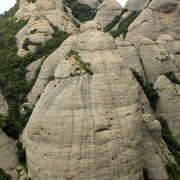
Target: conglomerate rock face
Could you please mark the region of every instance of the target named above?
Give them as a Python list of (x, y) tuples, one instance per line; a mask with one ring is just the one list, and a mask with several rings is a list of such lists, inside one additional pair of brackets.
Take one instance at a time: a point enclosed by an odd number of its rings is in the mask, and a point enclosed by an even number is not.
[[(180, 4), (179, 0), (153, 0), (149, 5), (149, 1), (143, 1), (129, 0), (127, 4), (129, 11), (142, 10), (141, 14), (129, 25), (127, 36), (124, 41), (119, 37), (115, 39), (107, 33), (103, 33), (103, 27), (112, 21), (115, 16), (121, 14), (122, 8), (115, 0), (80, 0), (78, 1), (98, 9), (94, 20), (81, 24), (79, 31), (73, 22), (80, 22), (73, 17), (71, 10), (66, 6), (66, 11), (61, 0), (38, 0), (34, 3), (23, 0), (16, 0), (19, 5), (19, 9), (15, 15), (17, 19), (30, 18), (26, 26), (16, 34), (18, 55), (23, 56), (28, 52), (21, 48), (26, 37), (33, 42), (46, 42), (54, 31), (51, 23), (60, 29), (74, 34), (63, 42), (61, 46), (45, 59), (37, 79), (31, 91), (27, 96), (28, 101), (26, 105), (31, 107), (35, 106), (29, 121), (20, 138), (26, 148), (27, 156), (27, 164), (30, 176), (37, 180), (93, 179), (142, 180), (144, 167), (148, 171), (151, 179), (156, 180), (165, 180), (169, 178), (164, 166), (169, 162), (175, 162), (161, 136), (161, 126), (155, 117), (160, 116), (166, 119), (175, 139), (180, 143), (179, 125), (180, 119), (179, 109), (180, 105), (179, 92), (179, 85), (170, 82), (163, 74), (172, 70), (180, 80), (180, 40), (179, 12)], [(158, 91), (159, 97), (155, 113), (151, 108), (148, 99), (132, 74), (129, 68), (133, 68), (144, 77), (145, 83), (150, 82), (155, 83), (154, 87)], [(2, 132), (3, 145), (0, 149), (3, 161), (10, 160), (6, 167), (1, 165), (6, 171), (17, 166), (17, 161), (15, 153), (16, 149), (13, 142)], [(29, 71), (25, 77), (29, 80), (33, 78), (35, 70), (41, 63), (42, 58), (26, 67)], [(4, 114), (8, 111), (5, 107), (6, 102), (0, 97), (0, 109)], [(35, 46), (27, 46), (31, 52), (35, 51)], [(131, 12), (127, 12), (121, 20), (126, 17)], [(48, 83), (47, 82), (50, 76), (54, 78)]]
[(180, 24), (180, 11), (179, 13), (180, 5), (180, 1), (178, 0), (162, 0), (164, 1), (157, 0), (153, 0), (147, 8), (141, 12), (141, 13), (136, 19), (129, 27), (128, 29), (128, 33), (126, 39), (128, 40), (135, 36), (141, 35), (149, 38), (153, 40), (157, 40), (158, 37), (163, 34), (168, 34), (179, 40), (180, 38), (180, 28), (179, 30)]
[(24, 56), (27, 52), (22, 47), (23, 43), (27, 37), (31, 42), (35, 42), (35, 43), (39, 42), (43, 43), (52, 37), (51, 36), (51, 35), (54, 31), (50, 24), (56, 26), (61, 30), (66, 31), (69, 33), (77, 33), (78, 31), (76, 27), (73, 22), (80, 22), (75, 18), (74, 18), (72, 14), (70, 9), (67, 7), (65, 12), (64, 6), (61, 0), (55, 1), (57, 0), (37, 0), (35, 3), (29, 2), (25, 0), (20, 0), (19, 5), (19, 9), (14, 16), (18, 19), (29, 19), (29, 20), (26, 26), (21, 29), (16, 35), (18, 51), (18, 55), (20, 56)]
[(122, 9), (121, 5), (115, 0), (104, 0), (100, 5), (98, 9), (97, 13), (94, 19), (94, 21), (98, 22), (104, 27), (112, 21), (116, 15), (119, 15), (121, 13)]
[(150, 0), (128, 0), (125, 6), (125, 8), (126, 8), (130, 11), (141, 11), (142, 10), (149, 4)]
[(167, 120), (170, 129), (173, 133), (173, 135), (179, 144), (180, 144), (180, 133), (179, 129), (180, 125), (180, 113), (179, 109), (180, 105), (180, 85), (176, 84), (174, 84), (168, 79), (163, 75), (161, 77), (160, 75), (154, 85), (155, 89), (157, 89), (158, 93), (160, 97), (157, 104), (157, 111), (156, 111), (159, 116), (161, 116)]
[(69, 49), (76, 49), (79, 53), (83, 62), (90, 63), (90, 68), (94, 73), (94, 75), (82, 74), (80, 76), (68, 77), (61, 73), (64, 68), (69, 69), (70, 75), (70, 67), (75, 59), (65, 60), (65, 57), (59, 57), (59, 63), (55, 69), (55, 80), (49, 83), (36, 106), (22, 138), (26, 145), (27, 155), (27, 161), (30, 173), (37, 179), (99, 179), (103, 178), (108, 179), (112, 178), (117, 179), (140, 179), (142, 175), (141, 146), (140, 147), (142, 117), (140, 104), (138, 102), (139, 97), (138, 90), (138, 84), (134, 81), (130, 72), (120, 57), (116, 52), (116, 44), (111, 36), (100, 31), (91, 29), (91, 31), (86, 31), (74, 39)]
[(16, 175), (16, 170), (15, 170), (18, 164), (17, 156), (16, 153), (17, 149), (15, 144), (15, 140), (12, 139), (7, 136), (1, 129), (0, 127), (0, 137), (1, 141), (0, 146), (0, 167), (4, 169), (7, 173), (10, 173), (12, 177), (15, 177)]
[(7, 103), (2, 93), (1, 92), (0, 90), (0, 114), (7, 114), (8, 112), (8, 108)]
[[(140, 36), (135, 36), (137, 37), (133, 37), (130, 41), (123, 41), (118, 38), (116, 40), (117, 46), (118, 44), (119, 53), (126, 62), (129, 68), (134, 68), (139, 74), (143, 76), (145, 81), (154, 83), (158, 77), (160, 75), (170, 71), (174, 71), (175, 73), (179, 74), (179, 70), (180, 66), (178, 66), (178, 62), (179, 62), (175, 55), (176, 54), (172, 51), (168, 51), (170, 50), (167, 45), (168, 43), (165, 43), (166, 45), (162, 45), (165, 44), (159, 41), (154, 41), (146, 37)], [(175, 44), (175, 41), (171, 41), (171, 44), (168, 46)], [(179, 47), (177, 43), (174, 47)], [(172, 52), (174, 54), (169, 54)]]
[[(146, 118), (146, 128), (153, 132), (146, 134), (144, 145), (142, 147), (142, 134), (147, 133), (141, 128), (145, 127), (142, 112), (142, 102), (147, 105), (143, 111), (151, 112), (147, 99), (141, 95), (141, 89), (125, 63), (118, 53), (117, 45), (112, 37), (108, 34), (96, 29), (99, 25), (94, 22), (87, 22), (81, 26), (81, 35), (69, 37), (62, 45), (59, 49), (46, 59), (41, 69), (40, 76), (45, 77), (47, 72), (54, 72), (54, 79), (46, 87), (36, 105), (34, 110), (21, 138), (26, 147), (27, 155), (27, 163), (29, 170), (29, 174), (36, 179), (117, 179), (124, 180), (143, 179), (142, 173), (144, 165), (153, 173), (153, 177), (158, 180), (159, 172), (156, 168), (150, 166), (146, 158), (144, 159), (142, 152), (146, 152), (150, 153), (152, 164), (158, 161), (159, 170), (162, 170), (162, 174), (163, 179), (167, 178), (167, 174), (164, 166), (168, 161), (173, 161), (173, 158), (164, 142), (160, 136), (160, 125), (152, 118)], [(89, 64), (88, 68), (95, 74), (91, 75), (82, 69), (75, 54), (69, 57), (66, 55), (72, 48), (75, 52), (79, 52), (79, 57), (83, 63)], [(154, 149), (151, 151), (147, 150), (148, 143), (153, 143)], [(148, 125), (149, 123), (155, 124), (153, 129)], [(152, 137), (157, 137), (156, 140), (151, 141)], [(162, 152), (157, 156), (156, 151)], [(62, 55), (62, 49), (64, 49), (64, 53)], [(57, 62), (52, 66), (52, 62)], [(78, 66), (78, 74), (76, 71)], [(162, 144), (163, 148), (159, 145)]]

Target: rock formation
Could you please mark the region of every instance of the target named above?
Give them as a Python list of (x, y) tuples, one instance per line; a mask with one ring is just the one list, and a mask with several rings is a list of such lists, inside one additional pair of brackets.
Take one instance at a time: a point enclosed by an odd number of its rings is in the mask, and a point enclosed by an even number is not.
[(120, 14), (122, 10), (122, 8), (120, 4), (115, 0), (104, 0), (100, 5), (98, 9), (97, 13), (94, 19), (94, 21), (98, 22), (104, 27), (113, 20), (115, 16)]
[[(80, 29), (76, 27), (74, 23), (80, 23), (72, 14), (71, 10), (60, 0), (38, 0), (34, 3), (24, 0), (16, 0), (20, 7), (14, 16), (18, 19), (29, 19), (27, 25), (20, 30), (16, 35), (18, 51), (18, 56), (24, 56), (28, 51), (35, 52), (36, 45), (29, 45), (27, 51), (22, 48), (24, 42), (27, 38), (31, 41), (45, 43), (54, 33), (53, 25), (72, 34), (53, 53), (48, 56), (33, 62), (27, 68), (26, 78), (28, 81), (34, 78), (37, 67), (42, 66), (36, 81), (28, 95), (26, 105), (34, 108), (32, 115), (20, 138), (26, 148), (28, 175), (36, 180), (95, 179), (139, 180), (143, 179), (143, 169), (147, 170), (151, 179), (156, 180), (165, 180), (169, 178), (165, 167), (168, 162), (176, 163), (173, 156), (161, 136), (162, 128), (157, 118), (161, 116), (167, 120), (170, 130), (180, 145), (180, 115), (179, 111), (180, 103), (180, 85), (173, 83), (162, 74), (172, 71), (180, 81), (180, 18), (179, 14), (180, 4), (179, 0), (151, 0), (129, 0), (126, 5), (129, 10), (120, 18), (121, 22), (129, 15), (130, 11), (143, 10), (140, 14), (129, 26), (125, 41), (121, 36), (114, 39), (109, 33), (105, 33), (103, 28), (122, 12), (122, 7), (114, 0), (77, 0), (81, 3), (87, 4), (93, 8), (97, 8), (97, 14), (92, 21), (81, 23)], [(0, 148), (2, 162), (0, 166), (8, 172), (17, 167), (17, 162), (15, 141), (6, 136), (0, 128), (0, 134), (2, 141)], [(152, 82), (159, 95), (155, 111), (151, 108), (150, 103), (143, 89), (129, 69), (134, 68), (144, 79), (144, 84)], [(6, 102), (0, 91), (0, 113), (8, 114)]]
[(7, 173), (11, 174), (11, 175), (15, 180), (16, 174), (16, 170), (15, 170), (18, 164), (18, 162), (16, 154), (17, 148), (16, 150), (15, 140), (12, 139), (7, 136), (1, 129), (0, 127), (0, 137), (1, 141), (0, 146), (0, 159), (1, 159), (0, 163), (0, 167), (4, 169)]
[(125, 41), (119, 40), (119, 38), (116, 39), (116, 42), (118, 45), (119, 52), (130, 68), (134, 68), (138, 72), (144, 77), (145, 81), (154, 83), (158, 76), (165, 73), (170, 71), (174, 71), (175, 73), (179, 73), (179, 69), (176, 62), (177, 59), (176, 59), (172, 53), (171, 55), (169, 50), (168, 52), (165, 48), (169, 49), (165, 46), (159, 45), (159, 41), (154, 41), (146, 37), (140, 36), (136, 36), (129, 41)]
[(57, 27), (61, 30), (66, 31), (70, 33), (77, 33), (77, 29), (73, 22), (80, 22), (76, 19), (75, 19), (71, 13), (71, 11), (67, 6), (65, 11), (62, 1), (46, 0), (47, 1), (42, 0), (38, 0), (34, 3), (30, 3), (25, 0), (20, 0), (19, 5), (19, 10), (16, 12), (15, 17), (19, 19), (30, 18), (26, 26), (19, 31), (16, 36), (17, 42), (17, 46), (19, 50), (17, 55), (23, 56), (25, 55), (27, 51), (25, 51), (22, 47), (23, 43), (26, 38), (33, 42), (40, 42), (44, 43), (46, 41), (50, 38), (53, 31), (52, 27), (51, 27), (50, 23)]
[(78, 0), (78, 2), (89, 5), (89, 6), (93, 8), (98, 9), (98, 8), (100, 5), (100, 3), (104, 0)]
[(173, 133), (173, 135), (179, 144), (180, 144), (180, 133), (179, 128), (180, 116), (180, 112), (178, 107), (180, 107), (180, 85), (174, 84), (168, 79), (166, 77), (162, 75), (161, 77), (160, 75), (154, 85), (155, 89), (157, 89), (160, 98), (157, 104), (157, 111), (156, 111), (159, 116), (161, 116), (167, 120), (170, 129)]
[(150, 0), (128, 0), (125, 6), (125, 8), (126, 8), (130, 11), (140, 11), (144, 9), (149, 4)]
[[(170, 154), (164, 142), (160, 136), (160, 124), (156, 125), (158, 121), (150, 122), (146, 122), (146, 127), (152, 132), (144, 137), (147, 140), (143, 140), (142, 134), (147, 132), (140, 130), (144, 127), (144, 122), (142, 114), (142, 104), (140, 96), (141, 89), (123, 60), (118, 53), (117, 45), (111, 36), (95, 28), (100, 26), (94, 22), (87, 22), (81, 26), (81, 34), (77, 36), (73, 36), (66, 40), (59, 49), (46, 59), (41, 69), (40, 77), (46, 77), (48, 72), (54, 73), (54, 79), (46, 87), (35, 107), (29, 122), (27, 125), (21, 138), (26, 147), (27, 153), (27, 161), (30, 175), (38, 179), (101, 179), (102, 177), (106, 179), (142, 179), (142, 170), (144, 165), (153, 172), (154, 179), (158, 179), (159, 175), (155, 167), (151, 168), (146, 158), (143, 160), (142, 151), (148, 152), (152, 159), (151, 164), (158, 161), (160, 168), (164, 173), (164, 179), (167, 175), (164, 166), (169, 160), (173, 161), (173, 157), (168, 155)], [(76, 57), (74, 53), (68, 60), (66, 53), (72, 49), (77, 51), (83, 62), (91, 65), (89, 67), (94, 74), (92, 76), (80, 70), (78, 75), (75, 74), (76, 64)], [(148, 143), (153, 143), (154, 149), (149, 152), (148, 148)], [(154, 128), (148, 125), (150, 123), (155, 124)], [(160, 155), (157, 157), (156, 150), (160, 151)], [(141, 146), (142, 141), (145, 145)], [(53, 62), (57, 62), (53, 66)], [(77, 66), (81, 69), (81, 65)], [(64, 50), (62, 55), (62, 48)]]
[(168, 34), (179, 40), (180, 38), (180, 33), (179, 29), (180, 25), (180, 19), (179, 12), (180, 4), (179, 0), (167, 0), (161, 1), (157, 0), (153, 0), (148, 7), (144, 10), (142, 12), (130, 26), (128, 29), (128, 33), (126, 39), (128, 40), (135, 36), (141, 35), (149, 38), (153, 40), (157, 40), (158, 37), (163, 34)]
[(8, 108), (7, 103), (2, 94), (0, 90), (0, 114), (7, 114), (8, 112)]

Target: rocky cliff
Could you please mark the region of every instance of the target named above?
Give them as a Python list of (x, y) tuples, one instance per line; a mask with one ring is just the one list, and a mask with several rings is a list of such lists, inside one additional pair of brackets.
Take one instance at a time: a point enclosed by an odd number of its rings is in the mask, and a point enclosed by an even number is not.
[[(81, 22), (73, 16), (73, 11), (72, 7), (60, 0), (41, 0), (33, 1), (19, 0), (19, 10), (13, 16), (20, 20), (28, 17), (28, 23), (16, 34), (18, 53), (21, 57), (26, 57), (28, 53), (36, 51), (36, 47), (40, 43), (44, 44), (53, 37), (56, 27), (71, 34), (54, 52), (43, 57), (38, 58), (26, 67), (28, 71), (25, 78), (29, 81), (35, 79), (34, 85), (27, 95), (27, 101), (20, 105), (21, 113), (25, 113), (28, 107), (34, 107), (28, 123), (19, 137), (26, 149), (28, 175), (36, 180), (94, 179), (99, 180), (107, 179), (130, 180), (139, 180), (149, 178), (156, 180), (166, 180), (171, 176), (167, 169), (167, 164), (179, 165), (180, 137), (179, 129), (180, 125), (179, 113), (180, 101), (180, 66), (179, 15), (180, 0), (174, 0), (158, 1), (160, 0), (145, 1), (129, 0), (126, 5), (128, 12), (123, 11), (122, 7), (114, 0), (95, 0), (91, 1), (85, 0), (77, 1), (96, 9), (96, 15), (91, 21)], [(3, 158), (12, 160), (7, 167), (0, 165), (6, 171), (16, 168), (17, 164), (14, 142), (2, 133), (4, 144), (9, 144), (7, 155), (3, 151), (4, 145), (0, 149)], [(122, 25), (127, 31), (123, 29), (121, 35), (115, 38), (110, 33), (103, 31), (111, 22), (115, 22), (112, 28), (117, 31)], [(0, 112), (8, 115), (5, 98), (0, 93), (2, 101)], [(131, 22), (130, 16), (134, 10), (142, 12)], [(25, 39), (29, 39), (28, 49), (23, 48)], [(166, 119), (167, 127), (162, 123), (161, 118)], [(40, 71), (38, 75), (36, 71), (38, 67)]]

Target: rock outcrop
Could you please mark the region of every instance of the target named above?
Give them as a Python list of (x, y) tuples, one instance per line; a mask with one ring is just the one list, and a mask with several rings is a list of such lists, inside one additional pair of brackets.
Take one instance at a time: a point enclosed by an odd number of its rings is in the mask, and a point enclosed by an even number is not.
[(168, 176), (166, 171), (165, 166), (168, 162), (169, 159), (172, 162), (174, 162), (174, 158), (173, 157), (169, 151), (164, 141), (161, 136), (161, 132), (162, 128), (158, 120), (155, 119), (155, 117), (147, 113), (145, 113), (144, 115), (143, 113), (143, 118), (144, 126), (142, 126), (143, 133), (142, 138), (143, 138), (142, 142), (143, 148), (143, 165), (146, 170), (148, 170), (149, 173), (151, 177), (150, 178), (154, 180), (158, 180), (162, 179), (163, 180), (168, 179)]
[(7, 136), (1, 129), (0, 127), (0, 137), (1, 141), (0, 146), (0, 159), (1, 159), (0, 163), (0, 167), (3, 169), (13, 177), (13, 179), (17, 179), (15, 178), (16, 176), (16, 168), (18, 164), (17, 156), (16, 154), (17, 148), (16, 150), (15, 140), (12, 139)]
[(126, 9), (127, 7), (128, 11), (140, 11), (144, 9), (149, 4), (150, 0), (128, 0), (125, 6)]
[(174, 71), (175, 73), (179, 73), (178, 63), (177, 60), (174, 55), (170, 54), (165, 48), (169, 49), (167, 47), (162, 45), (160, 46), (157, 40), (157, 42), (150, 39), (146, 37), (138, 36), (133, 38), (129, 41), (123, 41), (119, 40), (119, 38), (116, 39), (116, 42), (118, 45), (119, 52), (120, 54), (126, 62), (128, 64), (129, 68), (133, 68), (140, 74), (144, 77), (145, 81), (154, 83), (158, 77), (160, 75), (170, 71)]
[[(20, 30), (16, 35), (18, 51), (18, 55), (23, 56), (28, 52), (21, 48), (23, 47), (22, 46), (24, 41), (27, 37), (30, 41), (37, 43), (35, 42), (40, 42), (44, 43), (46, 41), (50, 38), (53, 31), (51, 24), (58, 27), (61, 30), (66, 31), (69, 33), (77, 33), (78, 31), (76, 27), (73, 22), (80, 22), (76, 19), (75, 19), (71, 13), (71, 11), (67, 6), (65, 11), (62, 1), (46, 0), (38, 0), (34, 3), (30, 3), (25, 0), (20, 0), (19, 5), (19, 9), (14, 16), (19, 19), (29, 18), (30, 19), (25, 27)], [(31, 50), (30, 47), (29, 50)]]
[(180, 105), (180, 85), (176, 84), (174, 84), (168, 79), (163, 74), (161, 77), (160, 75), (154, 85), (155, 89), (157, 90), (160, 97), (157, 104), (157, 109), (156, 111), (159, 116), (161, 116), (167, 120), (169, 127), (178, 143), (180, 144), (180, 133), (179, 129), (180, 125), (180, 113), (179, 109)]
[(141, 12), (134, 22), (130, 25), (128, 29), (128, 33), (126, 39), (128, 40), (135, 36), (139, 36), (138, 35), (147, 37), (153, 40), (157, 40), (158, 37), (163, 34), (168, 34), (179, 40), (180, 40), (180, 28), (179, 30), (180, 24), (180, 15), (179, 11), (180, 5), (180, 1), (178, 0), (165, 0), (161, 1), (157, 0), (153, 0), (147, 8)]
[(6, 100), (5, 100), (3, 95), (1, 91), (0, 92), (0, 114), (8, 114), (8, 106)]
[(98, 22), (104, 27), (108, 24), (113, 20), (115, 16), (120, 14), (122, 10), (122, 6), (115, 0), (104, 0), (100, 5), (98, 9), (97, 13), (94, 19), (94, 21)]
[(78, 2), (89, 5), (92, 9), (93, 8), (98, 9), (98, 8), (100, 5), (100, 3), (104, 0), (78, 0)]
[[(96, 29), (99, 25), (94, 22), (87, 22), (81, 26), (81, 35), (71, 36), (62, 44), (60, 48), (45, 60), (40, 73), (39, 78), (46, 78), (47, 74), (54, 73), (54, 79), (49, 82), (36, 105), (34, 110), (21, 138), (26, 147), (27, 153), (27, 162), (30, 175), (37, 179), (102, 179), (118, 179), (122, 180), (139, 179), (143, 179), (143, 166), (144, 162), (149, 163), (146, 159), (143, 160), (142, 152), (146, 150), (150, 155), (152, 159), (151, 164), (159, 161), (160, 169), (164, 173), (163, 178), (167, 177), (164, 165), (168, 160), (173, 160), (166, 146), (160, 136), (160, 126), (157, 121), (149, 122), (143, 118), (142, 111), (142, 107), (145, 107), (144, 111), (151, 111), (146, 98), (141, 95), (142, 91), (126, 64), (118, 53), (117, 45), (112, 37), (108, 34)], [(146, 141), (142, 147), (142, 134), (148, 133), (141, 129), (146, 128), (153, 132), (147, 135)], [(151, 172), (157, 172), (152, 176), (157, 180), (160, 175), (157, 175), (159, 171), (151, 168)], [(86, 64), (90, 70), (86, 71), (82, 69), (82, 61)], [(155, 147), (150, 151), (146, 149), (150, 143)], [(93, 76), (88, 74), (89, 71), (94, 72)], [(66, 55), (72, 48), (71, 55)], [(159, 151), (161, 155), (157, 155), (155, 150)], [(150, 164), (145, 164), (148, 169)], [(159, 150), (162, 145), (163, 151)], [(152, 128), (149, 123), (154, 124)]]

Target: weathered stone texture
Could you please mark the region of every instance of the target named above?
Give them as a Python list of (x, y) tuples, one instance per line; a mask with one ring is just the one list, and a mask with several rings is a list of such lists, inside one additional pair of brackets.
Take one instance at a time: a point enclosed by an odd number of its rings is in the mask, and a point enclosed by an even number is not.
[(15, 140), (12, 140), (14, 139), (8, 137), (1, 129), (0, 127), (0, 141), (1, 139), (0, 148), (0, 167), (6, 171), (7, 173), (11, 174), (11, 175), (15, 180), (16, 174), (16, 170), (15, 170), (18, 164), (17, 156), (16, 154), (17, 148), (16, 150)]
[(174, 84), (167, 78), (163, 75), (161, 77), (160, 75), (154, 85), (154, 88), (157, 90), (160, 97), (157, 104), (157, 109), (156, 111), (159, 116), (161, 116), (167, 120), (169, 127), (178, 143), (180, 144), (180, 133), (179, 129), (180, 125), (180, 113), (179, 109), (180, 105), (180, 85)]
[(153, 0), (151, 4), (144, 10), (142, 12), (136, 19), (129, 27), (128, 29), (128, 33), (126, 39), (128, 40), (135, 36), (141, 35), (149, 38), (155, 40), (157, 40), (158, 37), (163, 34), (167, 34), (171, 35), (177, 39), (179, 40), (180, 38), (180, 16), (179, 11), (180, 5), (180, 1), (176, 0), (165, 0), (161, 1), (157, 0)]
[(100, 5), (98, 9), (97, 13), (94, 19), (94, 21), (98, 22), (104, 27), (112, 21), (116, 15), (119, 15), (121, 13), (122, 9), (121, 5), (117, 2), (115, 1), (117, 0), (104, 0)]
[(6, 100), (5, 100), (3, 95), (1, 91), (0, 92), (0, 114), (8, 114), (8, 106)]
[[(150, 167), (146, 158), (142, 156), (142, 152), (148, 152), (151, 159), (151, 165), (157, 161), (163, 173), (163, 178), (168, 177), (163, 166), (167, 161), (174, 159), (170, 155), (164, 156), (169, 152), (160, 136), (160, 125), (154, 120), (153, 127), (149, 126), (149, 121), (143, 120), (142, 109), (146, 112), (151, 113), (152, 111), (147, 100), (138, 84), (124, 61), (118, 53), (117, 45), (112, 37), (108, 34), (96, 29), (99, 25), (94, 22), (88, 22), (81, 27), (82, 33), (78, 36), (74, 36), (70, 37), (63, 43), (59, 49), (46, 59), (43, 65), (38, 79), (47, 78), (49, 74), (54, 73), (54, 79), (49, 82), (36, 105), (34, 110), (21, 138), (26, 147), (27, 153), (27, 162), (29, 170), (29, 174), (37, 179), (50, 179), (54, 180), (59, 179), (108, 179), (131, 180), (143, 178), (142, 172), (145, 162), (147, 168), (150, 168), (154, 178), (158, 180), (158, 176), (159, 171)], [(71, 77), (73, 61), (76, 62), (75, 57), (65, 58), (67, 52), (72, 49), (78, 51), (82, 61), (85, 63), (90, 63), (90, 68), (94, 73), (92, 76), (86, 73), (82, 73)], [(148, 143), (152, 143), (153, 146), (152, 151), (147, 150)], [(143, 130), (146, 127), (153, 134), (149, 134)], [(155, 149), (162, 153), (157, 156)], [(142, 134), (146, 134), (146, 137), (142, 138)], [(163, 144), (162, 150), (160, 149)], [(156, 138), (156, 140), (151, 139)]]

